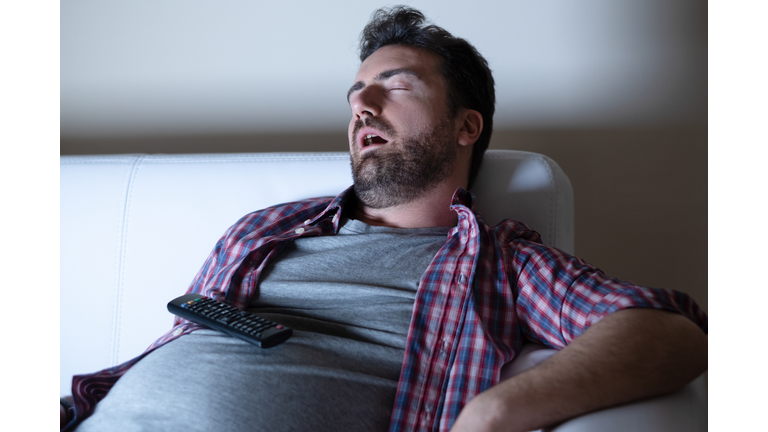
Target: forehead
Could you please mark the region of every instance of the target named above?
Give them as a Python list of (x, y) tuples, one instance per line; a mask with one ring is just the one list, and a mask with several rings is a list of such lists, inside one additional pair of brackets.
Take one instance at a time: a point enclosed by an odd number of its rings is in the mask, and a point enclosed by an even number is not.
[(367, 81), (371, 80), (379, 74), (385, 71), (404, 68), (415, 72), (420, 79), (426, 83), (430, 83), (436, 80), (442, 82), (442, 77), (439, 71), (439, 66), (441, 62), (441, 58), (436, 54), (421, 49), (403, 45), (389, 45), (378, 49), (365, 60), (361, 65), (358, 71), (355, 81)]

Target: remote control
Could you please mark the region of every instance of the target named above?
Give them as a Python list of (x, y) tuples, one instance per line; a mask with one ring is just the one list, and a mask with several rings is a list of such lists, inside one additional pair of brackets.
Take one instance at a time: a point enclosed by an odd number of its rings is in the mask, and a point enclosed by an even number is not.
[(268, 348), (279, 344), (288, 339), (292, 334), (292, 330), (284, 326), (216, 300), (196, 294), (186, 294), (169, 302), (167, 306), (169, 312), (180, 317), (241, 339), (262, 348)]

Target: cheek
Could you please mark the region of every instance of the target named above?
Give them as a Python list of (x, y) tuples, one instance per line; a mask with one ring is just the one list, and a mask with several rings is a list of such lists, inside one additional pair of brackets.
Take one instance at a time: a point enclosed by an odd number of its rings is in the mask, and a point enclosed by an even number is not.
[(407, 131), (413, 134), (419, 134), (431, 130), (436, 123), (434, 121), (427, 113), (417, 111), (406, 117), (404, 119), (403, 123), (401, 123), (403, 131)]
[(353, 137), (352, 136), (355, 122), (354, 117), (350, 122), (348, 128), (348, 141), (350, 145), (351, 145), (353, 141)]
[(431, 106), (420, 104), (418, 105), (413, 105), (401, 108), (399, 117), (401, 122), (401, 125), (409, 129), (422, 129), (431, 127), (438, 119), (437, 113), (434, 112)]

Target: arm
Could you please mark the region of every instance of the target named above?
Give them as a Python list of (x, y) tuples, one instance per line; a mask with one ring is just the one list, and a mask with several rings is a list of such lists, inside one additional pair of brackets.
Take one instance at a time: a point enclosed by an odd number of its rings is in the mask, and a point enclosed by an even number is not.
[(73, 406), (73, 400), (71, 396), (60, 397), (60, 430), (64, 428), (68, 424), (70, 417), (69, 413), (70, 409), (69, 408)]
[(592, 326), (565, 348), (540, 365), (497, 385), (475, 397), (462, 411), (451, 431), (528, 431), (548, 426), (591, 411), (675, 390), (688, 383), (707, 369), (707, 337), (696, 325), (684, 316), (668, 312), (646, 309), (627, 309), (610, 314)]

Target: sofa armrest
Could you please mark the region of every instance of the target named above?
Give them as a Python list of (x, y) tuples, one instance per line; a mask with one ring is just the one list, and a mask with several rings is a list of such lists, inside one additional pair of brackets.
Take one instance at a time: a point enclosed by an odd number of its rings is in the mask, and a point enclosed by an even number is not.
[[(677, 391), (605, 409), (580, 416), (553, 427), (540, 430), (539, 432), (611, 432), (619, 430), (623, 432), (672, 432), (677, 431), (704, 432), (708, 430), (707, 417), (707, 392), (704, 373), (696, 379)], [(558, 351), (535, 344), (525, 344), (517, 358), (502, 368), (501, 379), (505, 380), (537, 365)]]

